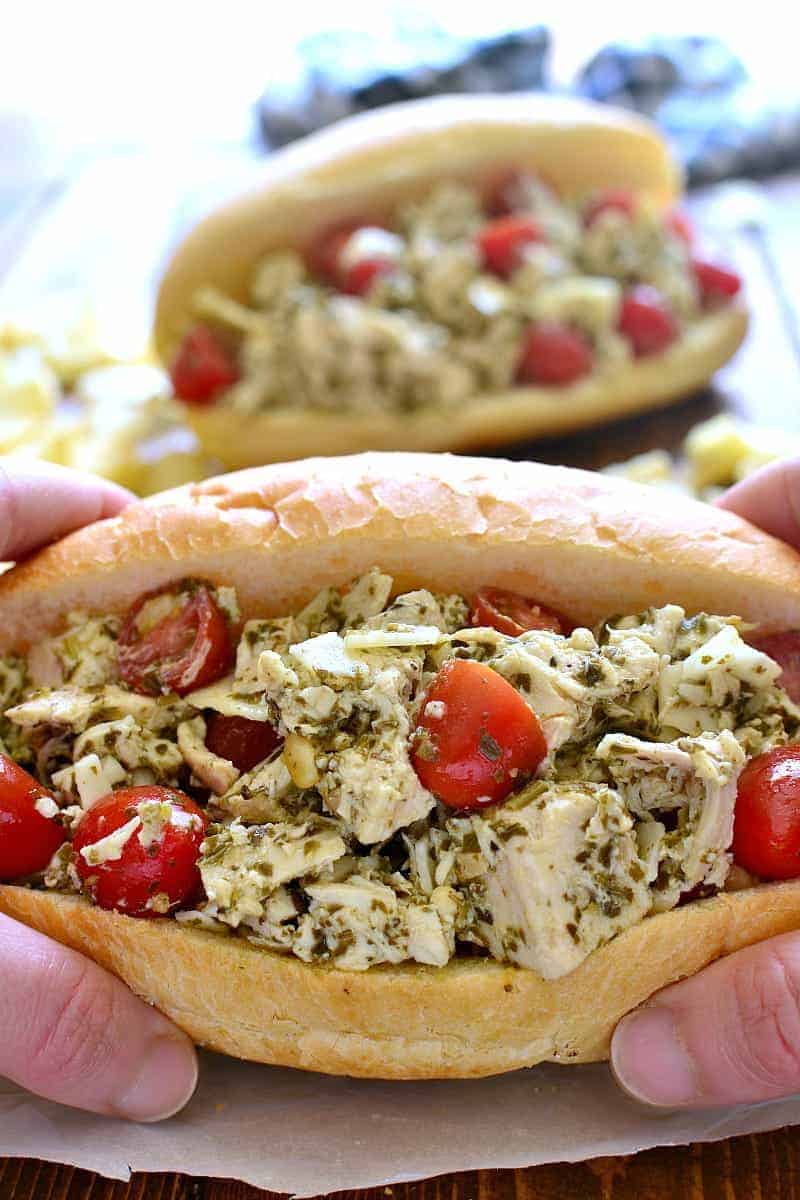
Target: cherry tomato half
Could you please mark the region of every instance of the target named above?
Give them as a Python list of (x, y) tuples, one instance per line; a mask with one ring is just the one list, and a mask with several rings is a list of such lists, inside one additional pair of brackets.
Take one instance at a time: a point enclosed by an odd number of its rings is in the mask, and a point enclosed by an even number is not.
[(771, 750), (750, 761), (740, 775), (734, 822), (733, 853), (735, 861), (747, 870), (764, 879), (771, 880), (788, 879), (800, 876), (800, 746), (786, 746)]
[(311, 271), (338, 288), (341, 283), (340, 254), (345, 245), (354, 232), (363, 227), (363, 222), (349, 222), (326, 231), (312, 247), (308, 256), (308, 264)]
[(231, 762), (240, 771), (247, 772), (266, 759), (280, 746), (282, 739), (271, 724), (245, 718), (214, 713), (208, 717), (205, 744), (212, 753)]
[(529, 327), (524, 337), (517, 373), (517, 382), (563, 386), (574, 382), (591, 371), (593, 363), (593, 350), (587, 339), (581, 334), (568, 326), (555, 322), (542, 322)]
[(714, 308), (725, 304), (738, 294), (742, 286), (741, 277), (734, 271), (709, 261), (693, 258), (691, 262), (691, 268), (700, 293), (701, 302), (704, 308)]
[(395, 263), (389, 258), (378, 255), (360, 260), (348, 266), (343, 262), (342, 253), (347, 243), (356, 232), (365, 228), (378, 229), (384, 228), (374, 222), (350, 222), (327, 232), (312, 249), (309, 258), (309, 264), (313, 272), (323, 277), (330, 285), (350, 295), (365, 295), (376, 279), (395, 270)]
[(227, 672), (234, 659), (227, 619), (205, 584), (185, 584), (176, 586), (170, 585), (142, 596), (130, 609), (123, 623), (118, 640), (118, 659), (121, 677), (131, 689), (145, 695), (174, 694), (181, 695), (214, 682)]
[(48, 801), (54, 803), (53, 796), (30, 775), (6, 755), (0, 754), (0, 882), (9, 882), (45, 869), (56, 852), (66, 839), (65, 829), (58, 820), (39, 811), (36, 802), (45, 802), (39, 806), (46, 809)]
[(635, 215), (636, 203), (632, 193), (623, 189), (609, 189), (591, 198), (585, 207), (583, 217), (585, 227), (590, 227), (604, 212), (616, 212), (630, 219)]
[(515, 592), (486, 587), (475, 595), (471, 612), (471, 622), (473, 626), (491, 627), (508, 636), (517, 637), (529, 630), (547, 630), (562, 634), (566, 632), (568, 623), (556, 613)]
[(341, 284), (341, 290), (350, 295), (363, 296), (369, 291), (375, 280), (382, 276), (393, 273), (396, 269), (394, 262), (387, 258), (370, 258), (358, 261), (343, 272)]
[(777, 682), (795, 703), (800, 703), (800, 631), (790, 631), (757, 637), (747, 637), (748, 642), (755, 648), (768, 655), (782, 668), (782, 673)]
[(534, 772), (545, 755), (547, 747), (539, 720), (512, 685), (488, 667), (476, 662), (456, 659), (448, 662), (440, 669), (424, 698), (412, 744), (412, 761), (420, 782), (447, 806), (459, 809), (470, 809), (502, 801)]
[(485, 269), (505, 278), (509, 277), (520, 264), (525, 246), (544, 241), (544, 236), (541, 224), (533, 217), (526, 215), (508, 215), (489, 222), (478, 233), (476, 239), (478, 249)]
[(622, 301), (618, 323), (618, 329), (631, 343), (635, 357), (643, 357), (659, 353), (668, 347), (679, 336), (679, 326), (666, 300), (658, 290), (648, 285), (636, 285), (626, 292)]
[[(73, 840), (76, 869), (87, 893), (99, 907), (119, 911), (133, 917), (151, 918), (165, 915), (198, 895), (201, 884), (197, 863), (207, 824), (206, 814), (188, 797), (176, 789), (154, 786), (122, 788), (99, 800), (82, 818)], [(140, 825), (105, 861), (94, 862), (83, 853), (139, 816), (141, 806), (147, 802), (168, 803), (171, 807), (171, 818), (148, 844), (147, 826)]]
[(170, 374), (175, 395), (184, 402), (200, 406), (211, 405), (219, 394), (237, 382), (239, 375), (238, 369), (214, 333), (204, 325), (197, 325), (185, 335), (170, 368)]

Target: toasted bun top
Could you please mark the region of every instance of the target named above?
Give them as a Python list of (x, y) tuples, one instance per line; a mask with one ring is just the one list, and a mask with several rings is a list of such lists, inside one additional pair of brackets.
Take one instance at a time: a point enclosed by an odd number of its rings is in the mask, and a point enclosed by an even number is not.
[(259, 188), (219, 208), (193, 229), (177, 249), (162, 280), (157, 303), (154, 333), (157, 350), (168, 360), (191, 319), (192, 298), (200, 287), (212, 284), (235, 298), (246, 300), (253, 266), (269, 250), (290, 247), (305, 248), (326, 228), (351, 219), (386, 221), (399, 205), (426, 192), (443, 178), (464, 179), (482, 187), (508, 168), (534, 169), (567, 198), (597, 187), (628, 187), (660, 207), (673, 203), (680, 189), (680, 173), (654, 126), (629, 112), (571, 98), (538, 94), (447, 96), (393, 105), (344, 120), (269, 157)]
[(118, 612), (145, 591), (187, 575), (236, 586), (245, 615), (275, 615), (292, 610), (325, 585), (342, 583), (376, 563), (394, 575), (398, 589), (417, 585), (469, 594), (484, 584), (514, 589), (566, 613), (576, 622), (591, 624), (612, 614), (673, 601), (691, 610), (739, 615), (768, 631), (800, 627), (800, 555), (727, 511), (617, 478), (535, 463), (423, 454), (367, 454), (351, 457), (315, 459), (254, 469), (183, 487), (132, 505), (123, 514), (67, 536), (0, 578), (0, 649), (21, 648), (57, 627), (70, 610)]

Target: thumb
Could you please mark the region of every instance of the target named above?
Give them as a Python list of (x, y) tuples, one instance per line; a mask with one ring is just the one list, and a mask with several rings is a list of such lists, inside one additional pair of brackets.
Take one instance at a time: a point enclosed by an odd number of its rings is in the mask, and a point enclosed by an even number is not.
[(172, 1116), (189, 1101), (197, 1082), (197, 1061), (191, 1041), (163, 1016), (135, 997), (120, 981), (89, 960), (14, 921), (0, 915), (0, 959), (3, 981), (0, 991), (0, 1074), (48, 1099), (98, 1113), (149, 1122)]
[(720, 506), (736, 513), (776, 537), (800, 549), (800, 457), (775, 462), (746, 477), (722, 496), (718, 502)]
[(657, 1106), (697, 1108), (773, 1099), (800, 1092), (800, 934), (789, 933), (737, 952), (713, 964), (694, 977), (668, 987), (618, 1024), (612, 1041), (611, 1062), (618, 1083), (635, 1098)]
[(117, 514), (134, 498), (129, 492), (106, 480), (52, 464), (34, 461), (22, 463), (0, 458), (0, 559), (19, 559), (38, 547), (82, 526)]

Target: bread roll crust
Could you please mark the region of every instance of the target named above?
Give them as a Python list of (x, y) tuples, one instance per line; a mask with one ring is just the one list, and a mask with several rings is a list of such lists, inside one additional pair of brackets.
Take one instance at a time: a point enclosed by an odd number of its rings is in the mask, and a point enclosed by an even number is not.
[(573, 973), (547, 982), (534, 972), (485, 959), (461, 958), (442, 968), (409, 965), (373, 967), (362, 973), (325, 968), (258, 948), (237, 937), (204, 932), (169, 921), (143, 921), (99, 909), (80, 898), (0, 886), (0, 910), (92, 958), (124, 980), (135, 992), (167, 1014), (200, 1045), (240, 1058), (333, 1074), (394, 1079), (478, 1077), (552, 1061), (568, 1064), (607, 1059), (611, 1034), (618, 1020), (664, 986), (697, 971), (719, 957), (770, 936), (796, 929), (800, 921), (800, 882), (790, 882), (724, 895), (647, 918), (591, 954)]
[[(246, 615), (284, 613), (326, 584), (341, 583), (375, 563), (394, 573), (398, 588), (419, 584), (469, 593), (482, 583), (519, 589), (583, 622), (669, 600), (696, 611), (736, 612), (766, 629), (800, 628), (800, 555), (727, 512), (635, 485), (626, 481), (541, 464), (430, 455), (367, 455), (262, 468), (174, 490), (65, 538), (0, 579), (2, 649), (23, 646), (57, 627), (68, 610), (120, 611), (145, 590), (189, 574), (237, 586)], [(800, 882), (724, 895), (646, 919), (588, 957), (575, 972), (547, 983), (532, 971), (467, 957), (440, 969), (409, 965), (353, 973), (310, 964), (169, 921), (141, 921), (101, 910), (78, 898), (14, 887), (0, 888), (0, 909), (93, 957), (174, 1018), (198, 1042), (236, 1056), (335, 1073), (392, 1078), (454, 1077), (491, 1074), (546, 1060), (584, 1062), (604, 1057), (615, 1021), (662, 986), (697, 970), (720, 955), (800, 924)]]
[[(278, 153), (267, 162), (259, 188), (220, 207), (192, 229), (173, 254), (160, 284), (154, 328), (155, 344), (164, 362), (170, 362), (192, 318), (193, 296), (205, 285), (245, 302), (255, 263), (272, 250), (290, 247), (305, 251), (323, 230), (349, 220), (387, 221), (401, 204), (422, 195), (444, 179), (459, 179), (480, 186), (511, 166), (535, 169), (569, 199), (597, 186), (630, 188), (659, 209), (675, 203), (681, 188), (680, 172), (654, 127), (633, 114), (584, 101), (546, 95), (448, 96), (395, 105), (341, 122)], [(227, 409), (187, 408), (187, 417), (205, 448), (232, 469), (313, 455), (396, 449), (417, 450), (473, 449), (580, 428), (667, 403), (700, 388), (737, 349), (748, 327), (745, 306), (737, 304), (699, 319), (674, 348), (656, 358), (622, 365), (607, 378), (600, 375), (568, 387), (526, 387), (479, 397), (455, 410), (368, 414), (281, 410), (241, 418)]]
[(394, 575), (399, 590), (422, 585), (470, 594), (485, 584), (519, 590), (589, 626), (615, 612), (675, 601), (690, 610), (737, 614), (768, 632), (800, 627), (800, 554), (730, 513), (670, 492), (668, 503), (659, 489), (600, 474), (538, 463), (444, 455), (370, 453), (254, 468), (175, 489), (129, 506), (122, 514), (69, 535), (0, 578), (0, 650), (26, 646), (57, 628), (70, 610), (120, 612), (145, 591), (189, 575), (236, 587), (245, 616), (286, 614), (323, 587), (343, 583), (377, 563)]

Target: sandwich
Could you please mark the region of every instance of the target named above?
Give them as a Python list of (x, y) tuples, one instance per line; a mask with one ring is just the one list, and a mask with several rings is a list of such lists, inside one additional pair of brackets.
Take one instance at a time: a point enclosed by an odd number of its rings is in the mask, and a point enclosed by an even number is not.
[(789, 786), (800, 777), (800, 559), (792, 550), (727, 512), (618, 479), (536, 464), (440, 456), (371, 454), (254, 469), (164, 493), (63, 539), (0, 578), (0, 910), (77, 949), (114, 972), (204, 1046), (247, 1059), (357, 1077), (422, 1078), (484, 1076), (548, 1060), (570, 1063), (604, 1059), (615, 1022), (661, 987), (738, 948), (800, 925), (799, 831), (779, 815)]
[(678, 400), (703, 386), (741, 343), (748, 322), (739, 277), (700, 246), (680, 209), (681, 174), (654, 126), (629, 113), (559, 96), (450, 96), (396, 105), (351, 119), (271, 156), (258, 189), (226, 204), (200, 222), (177, 247), (161, 279), (154, 324), (154, 342), (204, 449), (234, 468), (308, 456), (370, 450), (464, 450), (567, 432)]

